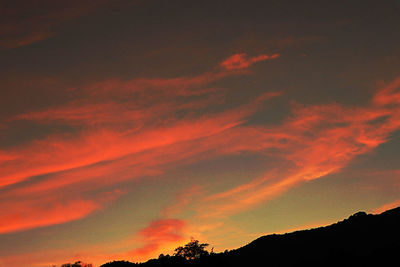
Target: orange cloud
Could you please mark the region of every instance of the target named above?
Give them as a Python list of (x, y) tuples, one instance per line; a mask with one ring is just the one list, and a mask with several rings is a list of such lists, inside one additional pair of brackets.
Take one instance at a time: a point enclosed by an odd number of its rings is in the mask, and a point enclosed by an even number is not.
[[(103, 126), (127, 124), (131, 129), (133, 123), (138, 128), (151, 124), (156, 118), (160, 122), (162, 118), (169, 122), (178, 119), (176, 113), (186, 112), (191, 113), (204, 108), (223, 103), (226, 89), (210, 87), (212, 83), (228, 76), (242, 73), (218, 71), (220, 72), (208, 72), (195, 76), (164, 79), (158, 78), (139, 78), (128, 80), (111, 79), (76, 88), (68, 88), (81, 97), (63, 105), (43, 110), (29, 112), (12, 117), (8, 121), (25, 120), (48, 124), (59, 122), (74, 126), (76, 125), (95, 126), (101, 124)], [(279, 92), (270, 92), (263, 95), (264, 99), (259, 98), (259, 102), (282, 94)]]
[(43, 206), (35, 206), (34, 201), (19, 203), (12, 203), (8, 202), (6, 208), (2, 203), (2, 213), (0, 216), (0, 234), (24, 230), (51, 225), (58, 224), (79, 219), (86, 216), (90, 213), (99, 208), (98, 204), (92, 201), (84, 200), (77, 200), (73, 201), (67, 201), (64, 203), (58, 202), (53, 205)]
[(383, 205), (379, 207), (374, 209), (372, 212), (372, 213), (377, 214), (381, 213), (387, 210), (395, 208), (400, 207), (400, 198), (389, 203)]
[[(0, 258), (0, 265), (3, 264), (6, 266), (26, 266), (34, 262), (41, 266), (50, 266), (55, 264), (59, 265), (69, 262), (75, 262), (79, 260), (93, 263), (98, 266), (107, 262), (117, 260), (128, 260), (134, 262), (145, 260), (151, 257), (156, 257), (160, 253), (165, 253), (165, 251), (170, 251), (190, 239), (186, 235), (188, 225), (184, 220), (176, 219), (158, 219), (150, 222), (146, 227), (137, 232), (133, 239), (129, 238), (121, 242), (116, 243), (112, 242), (111, 243), (93, 244), (87, 245), (77, 244), (73, 247), (60, 250), (50, 248), (44, 257), (42, 251), (28, 253), (24, 253), (16, 255), (9, 255)], [(137, 246), (141, 243), (143, 245), (127, 252), (120, 252), (128, 247)]]
[(165, 247), (165, 245), (173, 244), (174, 245), (186, 239), (184, 232), (186, 226), (186, 222), (182, 220), (176, 219), (161, 219), (152, 221), (149, 225), (140, 231), (139, 234), (143, 239), (145, 245), (132, 251), (127, 254), (135, 255), (141, 257), (156, 253), (161, 247)]
[[(348, 107), (336, 104), (314, 105), (307, 106), (293, 105), (291, 115), (279, 124), (251, 126), (243, 123), (268, 100), (280, 95), (280, 92), (270, 92), (262, 95), (247, 104), (228, 110), (204, 114), (191, 114), (187, 116), (174, 116), (176, 108), (150, 106), (151, 101), (161, 101), (157, 98), (144, 101), (134, 108), (135, 103), (103, 102), (101, 94), (94, 105), (87, 101), (69, 103), (57, 109), (23, 114), (18, 118), (50, 124), (54, 121), (64, 121), (73, 126), (78, 120), (80, 128), (99, 114), (97, 122), (69, 135), (53, 135), (26, 145), (0, 151), (0, 181), (2, 185), (2, 195), (0, 199), (0, 233), (20, 231), (79, 219), (105, 207), (110, 202), (124, 192), (116, 190), (103, 195), (97, 192), (109, 187), (117, 187), (125, 181), (163, 173), (174, 167), (220, 156), (251, 152), (274, 158), (277, 162), (276, 167), (251, 181), (215, 194), (207, 193), (207, 187), (193, 187), (177, 196), (175, 203), (161, 210), (161, 218), (168, 218), (183, 214), (184, 209), (192, 209), (196, 212), (194, 216), (185, 220), (173, 219), (161, 219), (154, 221), (138, 233), (143, 245), (119, 256), (133, 256), (144, 259), (149, 256), (154, 256), (162, 250), (172, 249), (184, 241), (189, 231), (201, 236), (202, 232), (216, 224), (211, 221), (254, 207), (285, 192), (296, 185), (334, 173), (347, 166), (358, 155), (368, 153), (381, 144), (387, 142), (394, 131), (400, 129), (399, 84), (398, 79), (378, 91), (365, 107)], [(187, 95), (194, 87), (185, 88), (185, 93), (177, 92), (170, 100)], [(158, 114), (168, 114), (170, 121), (156, 122)], [(216, 90), (203, 90), (195, 96), (213, 95)], [(199, 108), (208, 106), (213, 100), (205, 98)], [(106, 87), (116, 91), (119, 87), (115, 85)], [(188, 107), (198, 104), (189, 100)], [(123, 94), (119, 91), (114, 94), (116, 98)], [(67, 197), (64, 192), (75, 192)], [(130, 119), (141, 127), (129, 123)], [(141, 116), (132, 115), (132, 110)], [(100, 257), (116, 258), (108, 255)], [(189, 226), (187, 222), (195, 222)]]
[[(15, 177), (23, 177), (30, 178), (33, 182), (7, 191), (3, 194), (5, 199), (3, 210), (4, 215), (12, 213), (15, 209), (10, 205), (15, 197), (26, 199), (28, 207), (30, 199), (38, 198), (35, 206), (47, 205), (47, 200), (40, 197), (44, 194), (61, 194), (67, 189), (81, 195), (87, 195), (88, 192), (144, 176), (160, 174), (169, 168), (178, 164), (185, 164), (202, 159), (199, 155), (207, 155), (207, 158), (216, 156), (222, 153), (227, 153), (226, 148), (233, 149), (230, 142), (238, 137), (227, 142), (222, 138), (224, 132), (236, 125), (226, 127), (223, 122), (228, 121), (232, 123), (232, 119), (239, 115), (238, 119), (248, 113), (240, 111), (232, 113), (228, 112), (212, 119), (207, 119), (166, 129), (160, 129), (122, 141), (116, 142), (118, 136), (101, 136), (92, 140), (94, 144), (110, 143), (114, 139), (114, 144), (109, 144), (108, 151), (104, 151), (105, 147), (101, 145), (96, 150), (81, 150), (82, 154), (77, 153), (79, 147), (87, 144), (86, 148), (90, 147), (90, 142), (81, 140), (78, 144), (71, 143), (59, 144), (55, 148), (69, 148), (62, 152), (49, 150), (40, 154), (36, 154), (42, 146), (35, 146), (19, 152), (19, 156), (10, 167), (3, 161), (4, 171), (12, 171)], [(29, 209), (25, 211), (30, 215), (25, 218), (29, 225), (29, 219), (40, 215), (41, 210)], [(72, 213), (71, 217), (64, 216), (63, 220), (71, 219), (90, 214), (95, 208), (80, 214)], [(47, 174), (47, 176), (36, 181), (31, 177), (33, 173), (39, 175)], [(3, 228), (14, 231), (19, 227), (27, 228), (20, 224), (13, 223), (12, 228)], [(158, 133), (163, 133), (164, 139), (157, 139)], [(53, 203), (62, 202), (62, 199), (56, 198)], [(58, 166), (54, 164), (61, 161), (64, 165)], [(214, 144), (213, 148), (203, 144)], [(85, 159), (86, 155), (97, 155)], [(28, 169), (34, 165), (37, 169)], [(41, 224), (50, 224), (52, 220)], [(65, 212), (73, 211), (66, 208)], [(11, 224), (6, 219), (5, 224)], [(103, 207), (97, 205), (95, 209)], [(34, 162), (28, 163), (31, 158)], [(99, 201), (94, 199), (93, 204)], [(29, 226), (34, 227), (36, 222)], [(212, 153), (210, 149), (216, 149)], [(57, 220), (54, 223), (63, 221)]]
[[(41, 140), (36, 140), (24, 146), (10, 148), (0, 153), (0, 184), (5, 196), (11, 199), (20, 198), (29, 201), (43, 194), (57, 195), (67, 188), (79, 194), (88, 195), (86, 209), (76, 213), (71, 212), (71, 219), (86, 216), (103, 205), (96, 194), (87, 194), (125, 181), (162, 173), (177, 166), (220, 156), (252, 152), (276, 159), (280, 163), (277, 167), (252, 181), (235, 188), (207, 196), (206, 189), (196, 196), (200, 201), (177, 201), (175, 207), (182, 211), (188, 205), (193, 206), (200, 216), (224, 216), (250, 208), (278, 195), (299, 183), (320, 178), (340, 170), (358, 155), (366, 153), (388, 140), (390, 134), (400, 128), (399, 103), (393, 102), (398, 96), (398, 80), (379, 90), (370, 103), (364, 107), (347, 107), (335, 104), (305, 106), (293, 105), (292, 115), (280, 124), (272, 126), (265, 125), (251, 126), (243, 123), (268, 100), (280, 95), (282, 92), (268, 92), (248, 103), (230, 110), (201, 113), (202, 109), (215, 105), (214, 95), (221, 92), (217, 89), (209, 89), (208, 84), (226, 76), (223, 71), (186, 78), (168, 79), (135, 79), (130, 81), (110, 80), (79, 89), (80, 99), (55, 108), (23, 114), (14, 118), (49, 124), (62, 121), (77, 128), (74, 134), (53, 135)], [(4, 205), (3, 216), (9, 216), (13, 212)], [(47, 200), (39, 197), (39, 207), (46, 206)], [(264, 56), (246, 60), (253, 63), (262, 60)], [(28, 219), (42, 211), (32, 209)], [(171, 215), (171, 209), (166, 208), (163, 215)], [(55, 198), (55, 205), (63, 200)], [(194, 107), (201, 111), (192, 113)], [(155, 249), (149, 245), (145, 250)], [(124, 103), (119, 101), (126, 95)], [(21, 229), (27, 228), (17, 223)]]
[(235, 70), (246, 69), (250, 67), (252, 65), (257, 62), (273, 59), (277, 58), (281, 55), (277, 54), (268, 55), (264, 54), (257, 56), (249, 58), (248, 58), (246, 53), (240, 53), (231, 56), (222, 62), (220, 64), (221, 67), (227, 70)]
[[(239, 143), (240, 135), (234, 130), (259, 108), (264, 102), (281, 94), (277, 92), (265, 93), (251, 102), (233, 109), (205, 114), (201, 112), (190, 114), (195, 108), (201, 109), (215, 104), (215, 95), (219, 95), (220, 90), (206, 87), (210, 83), (227, 75), (223, 73), (208, 73), (194, 77), (171, 79), (136, 79), (129, 81), (111, 80), (79, 89), (80, 99), (50, 109), (22, 114), (9, 120), (28, 120), (44, 124), (65, 123), (77, 129), (73, 134), (54, 134), (40, 140), (36, 140), (23, 146), (12, 147), (0, 153), (0, 183), (6, 200), (3, 207), (4, 216), (12, 215), (13, 209), (6, 206), (16, 198), (25, 199), (28, 207), (30, 199), (37, 199), (36, 206), (40, 207), (48, 205), (48, 200), (40, 196), (44, 194), (55, 196), (69, 190), (77, 194), (90, 196), (81, 207), (88, 207), (81, 212), (73, 212), (68, 208), (74, 204), (69, 202), (64, 210), (71, 212), (71, 216), (65, 216), (63, 220), (81, 218), (102, 207), (96, 193), (90, 193), (125, 181), (162, 173), (172, 167), (231, 152), (232, 149), (246, 149), (249, 145), (234, 148), (230, 142)], [(27, 226), (18, 223), (12, 228), (4, 226), (4, 231), (11, 231), (29, 229), (37, 224), (27, 222)], [(27, 221), (41, 213), (42, 209), (31, 209), (25, 217)], [(37, 226), (63, 222), (60, 219), (38, 223)], [(61, 198), (54, 198), (54, 205), (61, 203), (59, 207), (64, 207)], [(177, 99), (182, 97), (186, 100), (180, 105)], [(175, 113), (183, 111), (187, 114), (184, 117)], [(124, 102), (120, 102), (120, 98), (126, 95)], [(225, 133), (231, 137), (224, 139)]]
[(2, 168), (0, 172), (2, 178), (0, 182), (0, 186), (4, 186), (20, 182), (30, 177), (77, 168), (108, 160), (112, 160), (132, 154), (181, 142), (202, 138), (216, 134), (225, 130), (239, 125), (250, 112), (246, 106), (244, 109), (239, 109), (222, 113), (210, 118), (202, 118), (190, 121), (182, 121), (174, 125), (167, 127), (159, 127), (143, 131), (130, 133), (128, 129), (126, 132), (120, 132), (105, 130), (81, 135), (76, 138), (62, 138), (62, 136), (56, 137), (34, 142), (29, 146), (9, 152), (15, 159), (11, 161), (0, 162)]
[(84, 198), (79, 194), (82, 192), (60, 192), (32, 195), (26, 195), (22, 198), (14, 195), (7, 194), (3, 194), (0, 199), (0, 234), (13, 232), (51, 225), (64, 223), (82, 218), (95, 211), (103, 208), (108, 203), (124, 192), (119, 190), (115, 190), (96, 194), (91, 197)]
[[(308, 180), (317, 179), (339, 170), (345, 166), (356, 156), (367, 152), (386, 141), (388, 136), (393, 130), (398, 129), (397, 107), (379, 108), (372, 106), (365, 108), (347, 108), (337, 105), (319, 105), (304, 107), (294, 106), (293, 116), (280, 125), (272, 127), (264, 127), (240, 126), (242, 120), (249, 114), (253, 114), (254, 103), (239, 109), (219, 114), (213, 118), (187, 122), (167, 128), (160, 128), (137, 135), (114, 135), (97, 138), (92, 137), (77, 144), (69, 143), (59, 147), (69, 147), (71, 152), (54, 151), (54, 156), (50, 152), (43, 153), (49, 157), (39, 162), (50, 162), (57, 155), (66, 155), (64, 162), (68, 162), (68, 158), (76, 158), (85, 165), (70, 166), (68, 171), (53, 175), (51, 179), (21, 188), (18, 192), (33, 193), (43, 190), (52, 190), (75, 183), (82, 183), (95, 179), (99, 187), (111, 183), (107, 177), (113, 174), (118, 177), (113, 183), (153, 173), (157, 174), (164, 171), (167, 165), (190, 163), (190, 159), (199, 160), (207, 150), (207, 158), (224, 154), (230, 154), (242, 151), (253, 151), (275, 156), (278, 149), (281, 160), (288, 162), (282, 165), (285, 170), (277, 169), (249, 183), (230, 190), (207, 197), (199, 204), (198, 212), (210, 216), (226, 215), (246, 209), (282, 193), (292, 186)], [(90, 147), (91, 141), (95, 144), (110, 144), (106, 152), (103, 145), (92, 151), (79, 150), (78, 147)], [(76, 151), (97, 157), (86, 163), (83, 159)], [(271, 93), (257, 99), (267, 99), (278, 94)], [(105, 164), (91, 166), (93, 163), (113, 159)], [(383, 116), (389, 118), (381, 122), (374, 122)], [(179, 204), (182, 209), (186, 204)], [(163, 139), (157, 136), (162, 133)], [(18, 171), (24, 169), (19, 166)], [(60, 168), (53, 171), (60, 172)], [(25, 152), (20, 154), (30, 154)]]
[[(366, 107), (354, 107), (350, 108), (337, 105), (317, 105), (304, 107), (294, 106), (293, 115), (279, 126), (266, 128), (260, 127), (256, 130), (242, 132), (241, 146), (243, 150), (255, 150), (274, 157), (280, 157), (281, 162), (279, 167), (254, 180), (231, 189), (204, 197), (199, 203), (197, 210), (201, 217), (224, 216), (250, 208), (271, 198), (281, 194), (297, 184), (311, 180), (320, 178), (338, 171), (348, 165), (356, 156), (370, 152), (379, 145), (388, 141), (390, 134), (400, 129), (400, 106), (397, 100), (400, 95), (398, 91), (400, 87), (399, 78), (385, 87), (377, 91), (370, 104)], [(259, 146), (251, 146), (249, 140), (254, 140)]]

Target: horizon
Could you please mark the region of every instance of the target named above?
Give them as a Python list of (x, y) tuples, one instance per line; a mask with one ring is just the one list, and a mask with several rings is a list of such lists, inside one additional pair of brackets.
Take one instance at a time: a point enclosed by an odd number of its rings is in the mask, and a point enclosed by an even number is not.
[(43, 267), (79, 261), (100, 265), (115, 260), (141, 262), (169, 253), (194, 238), (220, 252), (240, 247), (263, 235), (286, 232), (334, 223), (359, 211), (376, 214), (400, 206), (400, 50), (400, 2), (396, 0), (383, 1), (258, 1), (219, 0), (215, 1), (151, 0), (51, 1), (5, 0), (0, 8), (0, 266), (30, 266)]
[[(355, 216), (359, 216), (359, 214), (363, 214), (367, 217), (370, 215), (375, 216), (384, 215), (388, 213), (392, 212), (396, 210), (400, 210), (400, 206), (386, 210), (384, 210), (379, 213), (367, 213), (363, 211), (359, 211), (354, 213), (346, 218), (338, 221), (323, 225), (308, 226), (308, 228), (289, 229), (289, 230), (282, 232), (274, 233), (270, 233), (260, 236), (253, 240), (234, 249), (217, 252), (207, 250), (207, 247), (212, 247), (211, 244), (204, 244), (206, 245), (204, 250), (208, 253), (205, 257), (221, 254), (231, 253), (235, 251), (238, 251), (254, 243), (253, 241), (257, 241), (263, 238), (273, 237), (280, 236), (284, 237), (288, 235), (295, 234), (299, 232), (306, 232), (314, 230), (317, 230), (321, 228), (328, 228), (345, 222), (349, 220)], [(145, 264), (151, 261), (156, 260), (160, 261), (160, 258), (169, 257), (183, 257), (182, 255), (180, 256), (176, 255), (176, 249), (173, 254), (165, 253), (160, 253), (159, 257), (151, 258), (141, 262), (132, 262), (136, 264)], [(115, 263), (120, 261), (127, 261), (122, 259), (112, 260), (112, 261), (104, 263), (102, 264), (111, 263)], [(199, 240), (191, 239), (190, 242), (199, 242)], [(90, 263), (85, 263), (81, 261), (77, 261), (86, 264)], [(185, 244), (180, 244), (183, 246)]]

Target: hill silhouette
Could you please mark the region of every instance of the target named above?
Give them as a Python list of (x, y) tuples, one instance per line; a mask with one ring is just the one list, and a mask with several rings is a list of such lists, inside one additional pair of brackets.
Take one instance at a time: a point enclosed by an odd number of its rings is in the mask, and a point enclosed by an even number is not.
[(400, 207), (375, 215), (358, 212), (346, 219), (328, 226), (282, 234), (274, 234), (261, 237), (238, 249), (222, 253), (215, 253), (192, 260), (188, 260), (178, 257), (162, 257), (158, 259), (153, 259), (143, 263), (114, 262), (105, 264), (100, 267), (139, 266), (143, 267), (164, 266), (277, 266), (285, 267), (290, 266), (398, 266), (400, 258)]

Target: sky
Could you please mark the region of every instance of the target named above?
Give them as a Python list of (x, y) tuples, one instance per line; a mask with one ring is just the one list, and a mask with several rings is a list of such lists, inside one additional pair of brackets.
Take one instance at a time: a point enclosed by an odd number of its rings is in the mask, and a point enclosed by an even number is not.
[(377, 213), (400, 205), (400, 31), (399, 0), (373, 1), (259, 1), (215, 0), (193, 1), (175, 0), (53, 1), (3, 0), (0, 4), (0, 266), (50, 266), (81, 260), (98, 266), (112, 260), (144, 261), (168, 253), (194, 238), (207, 243), (217, 252), (240, 247), (265, 234), (280, 233), (324, 225), (341, 220), (358, 211)]

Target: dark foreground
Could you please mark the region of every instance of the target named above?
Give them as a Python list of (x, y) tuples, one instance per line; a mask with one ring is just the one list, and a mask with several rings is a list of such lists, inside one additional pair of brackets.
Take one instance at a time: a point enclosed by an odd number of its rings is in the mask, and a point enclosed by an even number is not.
[(179, 257), (166, 257), (150, 260), (144, 263), (114, 262), (102, 265), (102, 267), (137, 266), (143, 267), (164, 266), (263, 266), (384, 266), (400, 266), (400, 207), (377, 215), (373, 215), (359, 212), (342, 221), (328, 226), (280, 235), (271, 235), (260, 237), (247, 245), (238, 249), (223, 253), (212, 254), (193, 260), (189, 261)]

